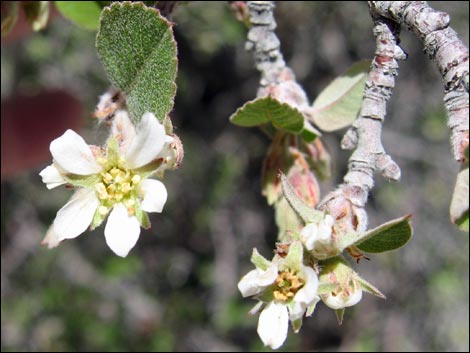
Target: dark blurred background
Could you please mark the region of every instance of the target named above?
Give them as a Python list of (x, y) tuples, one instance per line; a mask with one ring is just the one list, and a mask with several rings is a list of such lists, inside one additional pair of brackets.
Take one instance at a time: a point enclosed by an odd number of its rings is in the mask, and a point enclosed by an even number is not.
[[(151, 214), (152, 230), (142, 232), (139, 242), (126, 259), (117, 258), (106, 246), (102, 227), (50, 250), (39, 244), (56, 213), (72, 193), (62, 187), (48, 191), (37, 173), (51, 161), (48, 143), (68, 128), (79, 130), (88, 143), (101, 143), (106, 128), (90, 118), (99, 97), (109, 85), (94, 48), (95, 33), (78, 28), (56, 14), (43, 32), (19, 35), (2, 42), (1, 59), (2, 132), (1, 235), (1, 351), (254, 351), (265, 350), (256, 332), (257, 318), (246, 314), (255, 302), (241, 297), (236, 286), (241, 276), (253, 268), (249, 261), (253, 246), (270, 258), (277, 234), (272, 210), (260, 194), (260, 171), (269, 141), (259, 130), (232, 126), (227, 118), (243, 103), (255, 97), (259, 78), (251, 53), (244, 52), (245, 27), (234, 19), (225, 2), (191, 2), (177, 7), (172, 16), (179, 54), (178, 90), (172, 119), (186, 151), (181, 169), (166, 174), (164, 181), (170, 196), (162, 214)], [(448, 211), (458, 166), (451, 156), (441, 80), (437, 69), (422, 52), (422, 44), (404, 28), (400, 39), (410, 58), (401, 64), (396, 88), (389, 104), (383, 139), (386, 150), (402, 168), (402, 182), (391, 185), (378, 176), (367, 207), (372, 227), (408, 213), (413, 213), (414, 236), (406, 247), (390, 253), (374, 255), (354, 268), (387, 295), (386, 301), (367, 295), (346, 314), (342, 327), (337, 325), (334, 312), (320, 304), (311, 318), (306, 319), (299, 335), (290, 332), (282, 351), (469, 351), (469, 236), (450, 224)], [(373, 56), (375, 45), (366, 2), (288, 2), (277, 2), (276, 13), (283, 54), (311, 99), (353, 62)], [(323, 196), (342, 180), (350, 152), (340, 150), (339, 145), (343, 131), (323, 136), (334, 165), (332, 179), (321, 184)], [(429, 2), (434, 8), (450, 13), (451, 24), (468, 46), (469, 2)]]

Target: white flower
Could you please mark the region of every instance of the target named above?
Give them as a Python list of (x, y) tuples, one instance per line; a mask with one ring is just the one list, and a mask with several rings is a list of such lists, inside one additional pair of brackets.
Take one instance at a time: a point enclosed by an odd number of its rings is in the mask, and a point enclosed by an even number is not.
[[(337, 257), (326, 260), (322, 264), (322, 269), (320, 273), (320, 283), (334, 287), (331, 291), (321, 294), (320, 296), (324, 303), (329, 307), (336, 310), (356, 305), (362, 298), (363, 289), (359, 282), (366, 283), (349, 265), (344, 258)], [(370, 292), (383, 298), (385, 297), (371, 284), (366, 284)]]
[(351, 288), (347, 291), (342, 289), (339, 293), (329, 293), (325, 295), (322, 295), (322, 299), (325, 304), (332, 309), (340, 309), (356, 305), (362, 298), (362, 290), (359, 285), (356, 284)]
[(300, 231), (300, 239), (304, 244), (307, 250), (311, 251), (313, 256), (318, 259), (324, 259), (338, 255), (342, 251), (336, 243), (333, 233), (333, 226), (335, 222), (334, 218), (330, 215), (325, 215), (321, 221), (317, 223), (309, 223)]
[[(266, 306), (260, 314), (257, 331), (264, 344), (274, 349), (279, 348), (284, 342), (287, 336), (289, 319), (296, 333), (299, 331), (305, 312), (310, 308), (310, 313), (319, 300), (317, 293), (318, 285), (318, 277), (314, 270), (310, 267), (303, 265), (303, 249), (300, 242), (294, 242), (290, 246), (288, 255), (284, 258), (276, 255), (272, 262), (265, 259), (254, 250), (252, 258), (252, 262), (256, 264), (257, 268), (251, 271), (242, 278), (238, 284), (238, 288), (244, 297), (255, 296), (262, 301), (267, 302)], [(258, 310), (260, 305), (255, 306)]]
[(83, 138), (70, 129), (51, 143), (50, 149), (54, 162), (40, 172), (43, 181), (49, 189), (65, 184), (70, 184), (79, 187), (66, 205), (59, 210), (49, 233), (54, 235), (58, 241), (74, 238), (82, 233), (91, 225), (92, 229), (101, 224), (110, 212), (104, 233), (107, 244), (118, 256), (125, 257), (138, 241), (141, 226), (147, 229), (150, 225), (146, 212), (161, 212), (167, 200), (167, 191), (161, 180), (147, 179), (169, 161), (170, 157), (161, 158), (162, 150), (168, 150), (173, 137), (166, 135), (165, 128), (158, 121), (153, 113), (145, 113), (135, 130), (125, 111), (118, 111), (106, 147), (102, 148), (87, 145)]
[(318, 243), (329, 243), (332, 232), (332, 228), (334, 223), (334, 218), (330, 215), (326, 215), (323, 220), (318, 223), (310, 223), (305, 226), (301, 231), (300, 236), (307, 249), (310, 250), (314, 249), (315, 245)]

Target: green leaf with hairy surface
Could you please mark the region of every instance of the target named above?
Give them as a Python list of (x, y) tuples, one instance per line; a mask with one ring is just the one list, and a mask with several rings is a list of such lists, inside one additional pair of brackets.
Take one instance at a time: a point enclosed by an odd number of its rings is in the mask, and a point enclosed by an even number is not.
[(378, 253), (396, 249), (406, 244), (412, 236), (412, 228), (410, 222), (411, 215), (407, 215), (391, 221), (390, 221), (379, 226), (360, 235), (360, 237), (352, 244), (345, 246), (355, 245), (362, 251), (370, 253)]
[(157, 10), (147, 7), (141, 3), (134, 3), (128, 2), (120, 3), (116, 2), (102, 11), (96, 44), (99, 57), (112, 84), (127, 95), (127, 104), (132, 119), (135, 123), (139, 121), (144, 113), (149, 111), (154, 113), (160, 122), (163, 122), (167, 114), (171, 111), (176, 90), (175, 80), (177, 68), (176, 45), (173, 35), (171, 23), (161, 16)]
[(450, 215), (451, 221), (457, 225), (462, 231), (469, 232), (469, 170), (468, 166), (462, 170), (458, 173), (456, 182), (450, 206)]
[(303, 130), (304, 124), (304, 117), (300, 111), (288, 105), (268, 96), (269, 97), (260, 98), (247, 102), (230, 117), (230, 121), (234, 124), (239, 126), (248, 127), (256, 126), (270, 122), (277, 128), (291, 133), (298, 134)]
[(287, 201), (285, 197), (282, 196), (274, 205), (275, 211), (275, 221), (278, 228), (278, 240), (281, 242), (288, 242), (292, 241), (292, 236), (298, 233), (304, 227), (304, 223), (294, 211)]
[(365, 60), (353, 64), (347, 71), (332, 82), (318, 95), (313, 104), (313, 121), (319, 128), (325, 131), (334, 131), (345, 127), (351, 124), (355, 120), (361, 106), (364, 88), (370, 66), (370, 60)]
[(323, 219), (323, 212), (320, 211), (308, 206), (303, 200), (299, 198), (295, 190), (288, 181), (286, 176), (282, 173), (280, 174), (283, 193), (289, 204), (295, 212), (305, 224), (310, 223), (317, 223)]
[(55, 1), (55, 4), (60, 13), (66, 18), (71, 21), (75, 24), (86, 29), (91, 30), (97, 30), (99, 26), (100, 15), (101, 13), (101, 8), (98, 2), (92, 1)]

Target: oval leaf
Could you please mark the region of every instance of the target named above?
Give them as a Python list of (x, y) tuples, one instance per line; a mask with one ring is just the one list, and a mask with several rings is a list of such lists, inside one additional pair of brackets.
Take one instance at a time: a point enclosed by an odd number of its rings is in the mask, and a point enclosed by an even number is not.
[(370, 60), (364, 60), (354, 64), (343, 74), (328, 85), (318, 96), (313, 104), (313, 121), (319, 128), (325, 131), (332, 131), (340, 129), (352, 124), (356, 117), (361, 106), (364, 88), (370, 66)]
[(468, 232), (469, 230), (469, 169), (468, 167), (458, 173), (450, 208), (450, 217), (452, 222), (458, 225), (461, 230)]
[(269, 97), (260, 98), (250, 101), (245, 104), (240, 108), (230, 117), (230, 121), (236, 125), (247, 127), (257, 126), (271, 121), (276, 128), (289, 132), (297, 134), (303, 130), (304, 124), (304, 118), (302, 114), (299, 110), (268, 96)]
[(127, 105), (133, 121), (138, 122), (146, 111), (153, 112), (161, 123), (163, 122), (167, 114), (171, 111), (176, 90), (175, 80), (177, 68), (176, 47), (171, 24), (154, 9), (148, 8), (141, 3), (132, 3), (128, 2), (120, 3), (116, 2), (103, 10), (96, 42), (98, 54), (112, 84), (127, 95)]
[(54, 1), (57, 8), (63, 16), (71, 21), (75, 24), (81, 27), (91, 30), (97, 30), (99, 26), (99, 22), (101, 11), (100, 6), (94, 1)]
[(403, 217), (390, 221), (368, 231), (361, 236), (360, 241), (350, 245), (355, 245), (362, 251), (370, 253), (378, 253), (396, 249), (406, 244), (412, 235), (412, 228), (410, 222), (411, 214)]

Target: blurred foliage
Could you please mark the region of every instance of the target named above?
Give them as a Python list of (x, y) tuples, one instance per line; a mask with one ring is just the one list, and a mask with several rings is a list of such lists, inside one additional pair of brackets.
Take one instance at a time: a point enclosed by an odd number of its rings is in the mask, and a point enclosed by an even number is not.
[[(235, 127), (227, 120), (241, 105), (255, 97), (259, 78), (250, 53), (244, 52), (245, 27), (234, 19), (224, 2), (189, 2), (178, 6), (173, 14), (179, 59), (178, 90), (172, 116), (176, 132), (184, 143), (186, 155), (180, 170), (165, 175), (169, 198), (163, 213), (152, 216), (152, 230), (144, 231), (128, 259), (117, 259), (106, 246), (102, 227), (50, 250), (38, 245), (57, 212), (71, 194), (65, 189), (46, 190), (37, 173), (51, 160), (45, 160), (37, 168), (1, 182), (1, 279), (1, 351), (266, 351), (256, 333), (257, 318), (246, 314), (255, 302), (241, 298), (236, 286), (240, 276), (252, 268), (249, 260), (253, 246), (268, 258), (277, 235), (273, 212), (261, 194), (261, 165), (270, 141), (258, 130)], [(306, 320), (299, 335), (290, 334), (281, 351), (469, 351), (468, 236), (450, 225), (447, 214), (458, 166), (451, 158), (439, 73), (422, 52), (420, 41), (404, 29), (400, 39), (410, 58), (402, 63), (384, 128), (384, 145), (403, 170), (402, 182), (390, 185), (378, 177), (368, 205), (371, 227), (408, 212), (413, 214), (414, 237), (407, 246), (395, 252), (372, 257), (370, 262), (361, 262), (355, 270), (376, 285), (388, 297), (385, 301), (367, 295), (355, 308), (347, 311), (341, 328), (332, 313), (320, 304), (312, 318)], [(99, 96), (108, 88), (106, 76), (95, 52), (95, 34), (81, 29), (56, 15), (45, 30), (2, 45), (1, 60), (1, 99), (57, 87), (69, 91), (83, 102), (85, 140), (100, 142), (106, 128), (89, 119)], [(374, 43), (366, 2), (278, 2), (276, 13), (284, 56), (311, 98), (354, 62), (373, 55)], [(331, 180), (320, 185), (324, 194), (341, 181), (349, 153), (338, 149), (342, 131), (324, 136), (334, 168)], [(430, 2), (431, 6), (450, 13), (453, 26), (468, 45), (468, 2)], [(48, 119), (32, 114), (31, 119)]]

